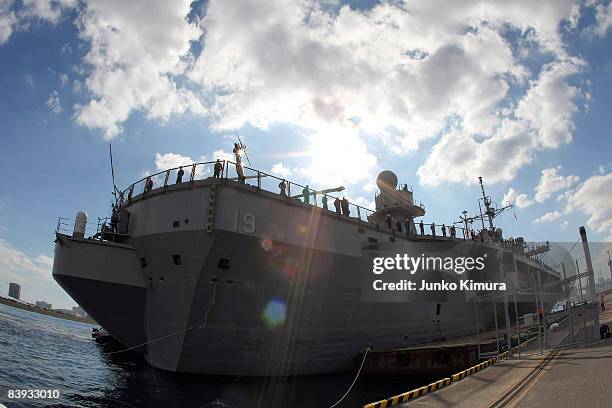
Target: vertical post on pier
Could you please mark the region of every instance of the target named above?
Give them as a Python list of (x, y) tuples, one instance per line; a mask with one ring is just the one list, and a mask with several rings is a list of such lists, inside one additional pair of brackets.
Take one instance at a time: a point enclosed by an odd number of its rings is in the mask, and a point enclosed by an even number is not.
[(543, 344), (542, 351), (548, 347), (547, 340), (547, 334), (548, 326), (546, 316), (546, 310), (544, 307), (543, 298), (544, 296), (542, 288), (541, 274), (539, 269), (537, 272), (537, 278), (538, 288), (540, 303), (540, 310), (542, 311), (543, 335)]
[(478, 309), (477, 306), (476, 300), (474, 297), (473, 301), (476, 330), (477, 351), (478, 359), (480, 359), (481, 349), (480, 350), (479, 330)]
[(519, 273), (515, 254), (511, 247), (512, 252), (513, 268), (514, 275), (513, 286), (513, 297), (515, 313), (516, 322), (517, 342), (518, 355), (520, 359), (521, 354), (521, 350), (520, 343), (521, 345), (520, 328), (520, 323), (516, 298), (516, 294), (520, 289), (520, 284)]
[[(506, 325), (506, 340), (508, 354), (512, 356), (512, 341), (511, 324), (509, 312), (508, 299), (508, 294), (504, 292), (503, 298), (504, 306), (504, 310)], [(497, 251), (499, 270), (502, 274), (508, 288), (510, 283), (507, 278), (507, 274), (503, 262), (503, 251)]]
[(495, 292), (493, 292), (493, 305), (494, 317), (495, 327), (496, 341), (497, 353), (499, 357), (500, 351), (499, 339), (498, 332), (498, 321), (496, 309), (496, 303)]
[(517, 342), (518, 357), (520, 358), (521, 356), (521, 349), (520, 344), (521, 346), (520, 329), (520, 324), (518, 312), (518, 308), (516, 298), (516, 294), (513, 294), (513, 298), (515, 313), (516, 322)]
[(534, 274), (529, 274), (530, 282), (532, 286), (535, 299), (536, 313), (538, 317), (537, 316), (538, 336), (538, 342), (540, 346), (540, 351), (541, 349), (541, 340), (542, 342), (541, 336), (542, 338), (541, 331), (541, 324), (539, 316), (539, 310), (540, 310), (537, 291), (536, 282)]
[[(582, 312), (583, 322), (584, 340), (586, 341), (587, 339), (586, 324), (586, 318), (584, 310), (584, 298), (582, 284), (582, 279), (580, 276), (578, 279), (580, 295), (580, 299)], [(580, 271), (577, 258), (575, 259), (577, 275), (580, 275)]]
[(571, 345), (574, 341), (573, 336), (574, 329), (573, 325), (571, 301), (571, 291), (569, 283), (567, 280), (566, 272), (564, 262), (560, 265), (562, 266), (563, 277), (564, 283), (563, 287), (566, 304), (568, 318), (569, 328), (569, 341)]
[(593, 341), (596, 341), (599, 331), (600, 324), (599, 321), (599, 308), (597, 307), (595, 282), (594, 277), (594, 271), (591, 258), (590, 251), (586, 234), (586, 229), (582, 225), (579, 229), (581, 238), (583, 245), (583, 250), (585, 258), (587, 270), (589, 286), (590, 290), (589, 307), (591, 311), (593, 322)]

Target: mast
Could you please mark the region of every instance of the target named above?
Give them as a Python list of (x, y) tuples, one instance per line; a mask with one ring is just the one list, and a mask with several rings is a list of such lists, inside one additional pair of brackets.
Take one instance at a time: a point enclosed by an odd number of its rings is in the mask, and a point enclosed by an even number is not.
[(487, 196), (485, 192), (482, 177), (479, 177), (479, 181), (483, 197), (483, 201), (486, 209), (486, 213), (488, 217), (490, 230), (494, 230), (493, 220), (495, 213), (491, 206), (489, 205), (491, 204), (490, 197)]

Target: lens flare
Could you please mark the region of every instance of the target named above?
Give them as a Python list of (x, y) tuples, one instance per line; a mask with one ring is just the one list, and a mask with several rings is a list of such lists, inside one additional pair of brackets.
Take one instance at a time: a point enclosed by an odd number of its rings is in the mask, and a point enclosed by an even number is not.
[(285, 258), (283, 263), (282, 272), (289, 277), (295, 275), (298, 269), (298, 263), (296, 259), (292, 258), (288, 257), (290, 258)]
[(297, 230), (298, 233), (301, 234), (305, 234), (307, 231), (307, 227), (304, 225), (298, 225)]
[(261, 247), (267, 252), (273, 249), (273, 244), (272, 240), (265, 238), (260, 241), (260, 243)]
[(273, 329), (281, 325), (285, 322), (286, 316), (286, 306), (285, 302), (279, 299), (272, 299), (267, 305), (263, 312), (262, 318), (264, 322), (267, 327)]

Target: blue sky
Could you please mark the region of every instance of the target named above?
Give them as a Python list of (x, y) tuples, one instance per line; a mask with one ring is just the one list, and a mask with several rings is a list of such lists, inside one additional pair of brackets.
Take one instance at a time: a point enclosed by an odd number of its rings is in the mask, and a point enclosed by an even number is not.
[(60, 307), (74, 304), (50, 278), (55, 224), (59, 216), (70, 217), (83, 208), (93, 218), (108, 215), (112, 189), (107, 146), (112, 141), (119, 186), (124, 186), (167, 165), (230, 153), (234, 126), (246, 141), (254, 167), (321, 188), (344, 184), (352, 201), (371, 207), (375, 174), (384, 169), (393, 169), (427, 207), (426, 222), (455, 222), (463, 209), (476, 214), (479, 191), (476, 178), (482, 175), (497, 206), (505, 199), (518, 206), (497, 219), (508, 235), (523, 235), (529, 240), (576, 241), (578, 227), (586, 224), (591, 240), (608, 241), (612, 238), (612, 148), (610, 108), (612, 101), (612, 7), (608, 2), (452, 2), (309, 2), (296, 0), (225, 2), (145, 2), (40, 0), (0, 1), (0, 170), (6, 180), (0, 195), (0, 291), (6, 292), (9, 281), (19, 281), (25, 300), (47, 300)]

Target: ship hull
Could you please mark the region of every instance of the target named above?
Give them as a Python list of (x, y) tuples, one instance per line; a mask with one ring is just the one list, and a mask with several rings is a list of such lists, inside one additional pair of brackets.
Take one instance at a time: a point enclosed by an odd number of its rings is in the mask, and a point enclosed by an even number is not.
[[(184, 237), (159, 235), (143, 238), (139, 244), (147, 249), (147, 268), (135, 268), (138, 285), (124, 280), (108, 281), (108, 270), (122, 270), (117, 265), (91, 264), (83, 247), (87, 245), (65, 237), (60, 239), (70, 243), (57, 245), (55, 278), (91, 316), (128, 348), (152, 341), (136, 350), (144, 354), (150, 364), (159, 368), (180, 372), (234, 375), (296, 375), (348, 371), (354, 367), (353, 357), (369, 345), (377, 348), (413, 345), (475, 333), (476, 328), (491, 327), (493, 320), (492, 304), (480, 305), (477, 317), (472, 304), (466, 302), (462, 294), (449, 294), (423, 302), (364, 302), (359, 271), (368, 267), (368, 260), (273, 243), (265, 250), (258, 239), (226, 231), (189, 233)], [(195, 257), (199, 265), (190, 267), (191, 259), (182, 252), (183, 275), (169, 275), (169, 266), (157, 266), (164, 259), (171, 259), (172, 251), (166, 243), (182, 241), (179, 246), (197, 245), (202, 249)], [(79, 268), (66, 274), (68, 264), (77, 265), (90, 264), (89, 276), (77, 276)], [(219, 259), (230, 260), (227, 269), (219, 268)], [(114, 253), (110, 258), (120, 261)], [(112, 251), (127, 251), (110, 247)], [(136, 252), (131, 253), (136, 264)], [(498, 314), (503, 310), (498, 303)], [(71, 262), (62, 261), (73, 257)]]
[[(255, 376), (312, 374), (347, 371), (354, 368), (354, 358), (368, 346), (377, 348), (413, 345), (475, 333), (476, 328), (493, 327), (494, 309), (490, 303), (474, 306), (462, 291), (434, 292), (408, 302), (371, 301), (365, 298), (363, 276), (371, 277), (373, 252), (381, 251), (382, 242), (396, 246), (388, 250), (398, 251), (410, 244), (412, 253), (420, 253), (431, 243), (397, 236), (319, 209), (271, 198), (265, 203), (259, 192), (247, 191), (241, 186), (216, 186), (216, 207), (212, 212), (211, 187), (151, 196), (130, 206), (135, 225), (128, 243), (121, 244), (74, 238), (58, 234), (53, 272), (54, 278), (90, 315), (127, 348), (136, 348), (152, 366), (175, 372)], [(536, 309), (531, 301), (519, 303), (519, 311)], [(495, 270), (483, 280), (497, 280), (499, 273)], [(453, 246), (458, 240), (443, 240), (442, 245)], [(491, 249), (474, 245), (475, 253)], [(503, 308), (498, 304), (498, 317), (503, 318)]]

